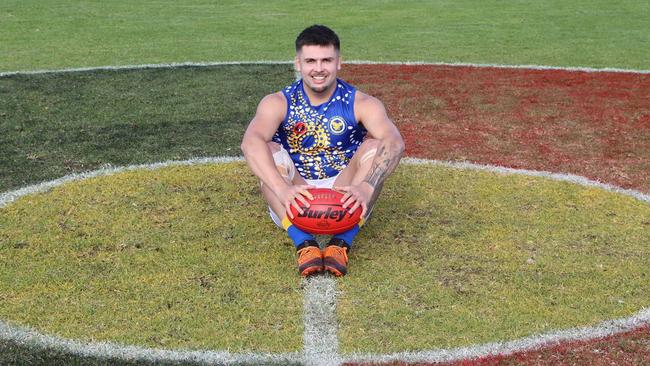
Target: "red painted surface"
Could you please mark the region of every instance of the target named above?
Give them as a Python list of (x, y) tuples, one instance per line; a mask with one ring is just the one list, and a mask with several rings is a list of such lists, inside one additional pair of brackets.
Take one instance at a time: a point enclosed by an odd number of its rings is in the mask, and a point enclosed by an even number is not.
[(433, 66), (381, 65), (345, 65), (341, 76), (362, 90), (381, 99), (406, 140), (408, 156), (455, 161), (467, 161), (519, 168), (577, 174), (623, 187), (650, 192), (650, 74), (571, 72), (567, 71)]
[(619, 366), (628, 365), (650, 365), (650, 342), (648, 336), (650, 332), (650, 325), (633, 331), (609, 337), (589, 341), (571, 342), (533, 351), (523, 352), (505, 356), (492, 356), (476, 359), (453, 362), (433, 363), (414, 363), (409, 364), (401, 362), (384, 363), (383, 366), (401, 366), (405, 365), (414, 366), (489, 366), (522, 365), (531, 366), (554, 365), (592, 365), (596, 366), (615, 365)]
[[(464, 161), (518, 168), (575, 174), (606, 183), (650, 193), (650, 75), (629, 73), (596, 73), (564, 71), (439, 66), (376, 65), (344, 65), (341, 76), (364, 91), (381, 99), (403, 135), (407, 145), (406, 156), (441, 160)], [(634, 331), (602, 339), (583, 342), (573, 342), (507, 356), (496, 356), (453, 363), (449, 365), (650, 365), (650, 325)]]

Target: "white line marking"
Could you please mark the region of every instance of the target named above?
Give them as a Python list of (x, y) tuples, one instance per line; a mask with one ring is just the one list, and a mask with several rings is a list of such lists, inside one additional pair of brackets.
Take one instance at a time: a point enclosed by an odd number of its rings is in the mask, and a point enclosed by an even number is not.
[[(305, 362), (311, 365), (336, 365), (342, 362), (431, 362), (450, 361), (494, 355), (505, 355), (569, 341), (586, 341), (629, 331), (650, 323), (650, 309), (645, 308), (630, 317), (601, 322), (598, 326), (568, 329), (506, 342), (491, 343), (447, 350), (434, 350), (418, 352), (404, 352), (385, 355), (355, 354), (342, 359), (338, 352), (337, 322), (335, 313), (336, 281), (328, 276), (317, 276), (306, 281), (304, 317), (305, 327), (303, 353), (270, 354), (254, 353), (238, 354), (216, 351), (174, 351), (122, 345), (108, 342), (82, 342), (44, 335), (35, 330), (11, 325), (0, 320), (0, 339), (16, 343), (28, 347), (52, 349), (75, 355), (105, 359), (142, 360), (158, 362), (167, 361), (191, 361), (208, 363), (231, 364), (245, 363), (252, 364), (285, 364)], [(146, 169), (153, 170), (169, 166), (221, 163), (243, 161), (243, 157), (214, 157), (118, 167), (107, 166), (95, 171), (70, 175), (57, 179), (0, 194), (0, 209), (22, 196), (43, 192), (72, 181), (108, 175), (126, 171)], [(516, 174), (569, 182), (583, 186), (594, 187), (629, 196), (650, 204), (650, 196), (641, 192), (594, 181), (576, 175), (507, 168), (463, 162), (446, 162), (424, 159), (406, 158), (402, 160), (404, 164), (442, 166), (460, 169), (478, 170), (507, 175)], [(323, 356), (330, 353), (329, 357)]]
[[(548, 70), (576, 72), (613, 73), (650, 74), (650, 70), (644, 70), (616, 68), (569, 67), (538, 65), (518, 65), (479, 63), (462, 63), (428, 62), (408, 61), (404, 62), (394, 61), (373, 61), (353, 60), (351, 61), (345, 61), (344, 64), (369, 65), (405, 65), (428, 66), (463, 67), (486, 68), (519, 69), (530, 70)], [(79, 72), (107, 70), (108, 71), (150, 69), (179, 68), (186, 67), (203, 67), (229, 65), (290, 65), (293, 61), (226, 61), (224, 62), (190, 62), (134, 65), (86, 67), (75, 68), (11, 71), (0, 72), (0, 77), (5, 77), (17, 75), (26, 75)]]
[(507, 342), (498, 342), (446, 350), (436, 350), (417, 352), (404, 352), (385, 355), (370, 355), (354, 354), (344, 359), (345, 362), (356, 363), (376, 363), (399, 362), (414, 363), (418, 362), (427, 363), (446, 362), (475, 359), (488, 356), (507, 355), (519, 352), (534, 350), (543, 347), (557, 345), (564, 342), (583, 341), (605, 337), (632, 330), (650, 323), (650, 309), (645, 308), (640, 311), (632, 317), (608, 321), (602, 323), (594, 327), (577, 328), (559, 331), (542, 335), (534, 336)]
[(41, 334), (37, 331), (28, 328), (11, 325), (0, 320), (0, 341), (4, 340), (9, 341), (21, 346), (42, 350), (55, 350), (59, 353), (74, 355), (84, 358), (96, 358), (102, 360), (108, 360), (112, 359), (153, 363), (170, 362), (188, 362), (213, 365), (224, 365), (259, 364), (285, 365), (289, 364), (296, 365), (301, 364), (301, 355), (297, 353), (274, 354), (254, 353), (243, 353), (239, 354), (222, 351), (199, 351), (167, 350), (124, 345), (108, 342), (83, 342)]
[(150, 64), (131, 65), (109, 66), (86, 67), (57, 69), (51, 69), (3, 72), (0, 72), (0, 77), (19, 75), (32, 75), (39, 74), (84, 72), (91, 71), (108, 71), (129, 70), (152, 69), (178, 68), (187, 67), (205, 67), (231, 65), (275, 65), (290, 64), (293, 62), (287, 61), (226, 61), (222, 62), (190, 62), (172, 63)]
[(209, 158), (196, 158), (183, 161), (168, 161), (149, 164), (133, 165), (122, 167), (113, 167), (109, 164), (97, 170), (88, 172), (67, 175), (58, 179), (28, 186), (20, 189), (0, 194), (0, 208), (1, 208), (21, 197), (26, 195), (45, 192), (53, 188), (70, 182), (102, 176), (110, 175), (126, 171), (141, 170), (154, 170), (170, 166), (194, 165), (198, 164), (225, 163), (237, 161), (243, 161), (243, 157), (211, 157)]
[(323, 274), (309, 277), (303, 281), (305, 288), (303, 313), (304, 325), (304, 361), (307, 366), (333, 366), (341, 364), (338, 352), (338, 335), (337, 337), (338, 324), (336, 314), (336, 281), (330, 274)]
[(344, 63), (366, 65), (403, 65), (426, 66), (470, 67), (479, 68), (523, 69), (528, 70), (545, 70), (558, 71), (581, 72), (608, 73), (623, 73), (646, 74), (650, 74), (650, 70), (646, 70), (615, 68), (604, 67), (604, 68), (560, 66), (540, 65), (518, 65), (502, 64), (480, 63), (465, 63), (459, 62), (455, 63), (437, 62), (432, 62), (404, 61), (406, 62), (392, 61), (383, 62), (377, 61), (347, 61)]
[(476, 170), (507, 175), (522, 175), (545, 178), (560, 181), (564, 181), (583, 186), (599, 188), (608, 191), (629, 196), (645, 202), (650, 203), (650, 195), (634, 190), (621, 188), (613, 185), (591, 180), (585, 177), (566, 173), (556, 173), (544, 171), (539, 171), (523, 169), (518, 169), (467, 162), (454, 162), (433, 160), (414, 158), (405, 158), (401, 161), (408, 164), (421, 165), (436, 165), (449, 167), (464, 170)]

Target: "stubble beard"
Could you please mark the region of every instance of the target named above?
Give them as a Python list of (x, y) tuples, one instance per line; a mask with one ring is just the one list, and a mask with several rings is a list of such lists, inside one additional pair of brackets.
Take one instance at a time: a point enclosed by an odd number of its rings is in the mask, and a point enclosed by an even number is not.
[(313, 92), (317, 94), (323, 94), (329, 90), (331, 90), (336, 81), (332, 80), (330, 83), (322, 85), (314, 85), (308, 82), (304, 84)]

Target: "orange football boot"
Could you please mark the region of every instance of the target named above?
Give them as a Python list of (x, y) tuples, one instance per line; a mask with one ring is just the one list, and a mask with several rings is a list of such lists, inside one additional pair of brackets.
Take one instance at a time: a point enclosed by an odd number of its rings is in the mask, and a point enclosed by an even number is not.
[(315, 273), (323, 271), (323, 262), (321, 250), (318, 246), (309, 245), (305, 241), (306, 246), (298, 251), (298, 269), (301, 276), (306, 277)]
[(330, 245), (326, 247), (323, 253), (323, 258), (324, 268), (335, 276), (339, 277), (344, 276), (347, 272), (348, 255), (347, 254), (348, 248), (335, 245)]

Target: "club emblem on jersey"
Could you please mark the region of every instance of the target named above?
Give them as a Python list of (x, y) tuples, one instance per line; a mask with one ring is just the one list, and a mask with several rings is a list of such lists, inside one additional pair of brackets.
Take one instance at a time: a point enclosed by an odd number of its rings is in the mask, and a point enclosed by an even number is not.
[(294, 134), (299, 136), (305, 133), (307, 130), (306, 124), (303, 122), (297, 122), (294, 127)]
[(345, 132), (347, 125), (345, 119), (339, 116), (334, 116), (336, 117), (331, 118), (329, 122), (329, 128), (333, 134), (339, 135)]

